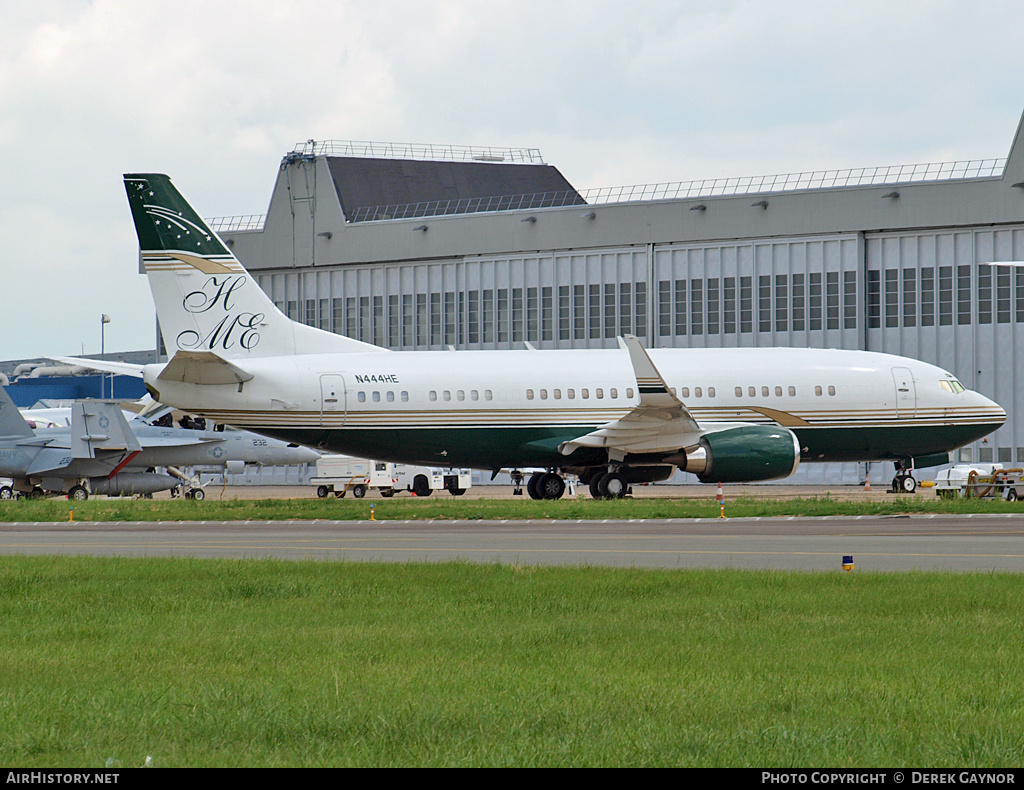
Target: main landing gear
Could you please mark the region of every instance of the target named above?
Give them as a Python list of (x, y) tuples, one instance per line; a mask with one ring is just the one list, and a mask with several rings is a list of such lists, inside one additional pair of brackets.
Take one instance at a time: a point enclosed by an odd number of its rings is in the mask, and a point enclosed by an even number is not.
[(893, 479), (891, 489), (893, 493), (906, 493), (911, 494), (915, 493), (917, 486), (917, 482), (913, 475), (913, 471), (907, 460), (896, 461), (896, 474)]
[(595, 499), (615, 499), (622, 498), (629, 493), (629, 486), (625, 477), (619, 472), (598, 472), (590, 479), (589, 486), (591, 496)]
[(527, 484), (527, 492), (532, 499), (548, 499), (555, 500), (562, 497), (566, 489), (565, 481), (560, 475), (554, 472), (538, 472), (531, 476)]

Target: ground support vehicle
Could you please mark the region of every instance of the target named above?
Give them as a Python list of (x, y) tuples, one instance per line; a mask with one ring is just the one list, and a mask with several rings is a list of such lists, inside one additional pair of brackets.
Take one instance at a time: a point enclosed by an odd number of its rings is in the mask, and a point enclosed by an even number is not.
[(1012, 502), (1024, 497), (1024, 468), (1004, 469), (998, 464), (960, 464), (938, 473), (935, 483), (936, 494), (942, 498), (971, 498), (990, 499), (1001, 498)]
[(363, 498), (371, 488), (378, 488), (383, 496), (388, 497), (394, 494), (394, 464), (340, 455), (325, 455), (318, 460), (316, 475), (309, 481), (315, 488), (318, 497), (324, 498), (331, 494), (341, 499), (350, 491), (355, 498)]

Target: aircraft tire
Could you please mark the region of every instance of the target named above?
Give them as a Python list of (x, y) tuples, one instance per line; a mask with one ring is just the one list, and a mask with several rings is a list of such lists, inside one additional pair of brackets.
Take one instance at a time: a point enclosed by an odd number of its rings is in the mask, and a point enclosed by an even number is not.
[(89, 497), (89, 493), (82, 485), (74, 485), (68, 492), (68, 499), (72, 501), (86, 501)]
[(563, 478), (556, 473), (547, 473), (543, 475), (538, 483), (537, 488), (540, 498), (552, 500), (560, 499), (563, 495), (566, 487)]
[(614, 472), (603, 475), (600, 479), (599, 484), (599, 490), (606, 499), (617, 499), (622, 498), (626, 495), (628, 488), (628, 484), (625, 478), (621, 473)]
[(205, 498), (205, 494), (203, 490), (199, 488), (188, 489), (190, 490), (186, 493), (186, 498), (192, 499), (197, 501), (201, 501)]
[(325, 498), (328, 496), (329, 490), (326, 485), (319, 485), (316, 490), (316, 494), (318, 498)]
[(531, 499), (540, 500), (542, 496), (539, 491), (539, 483), (544, 473), (536, 473), (531, 476), (527, 484), (527, 491)]
[(363, 498), (366, 493), (366, 487), (362, 485), (357, 485), (353, 487), (352, 491), (354, 498), (359, 499)]
[(902, 492), (910, 494), (915, 493), (917, 486), (917, 480), (911, 475), (905, 475), (901, 481), (901, 488)]
[(601, 494), (599, 485), (600, 481), (603, 476), (603, 473), (597, 473), (590, 479), (589, 486), (590, 493), (593, 499), (601, 499), (605, 497)]
[(30, 499), (39, 499), (44, 497), (44, 490), (40, 487), (35, 487), (29, 492), (28, 497)]

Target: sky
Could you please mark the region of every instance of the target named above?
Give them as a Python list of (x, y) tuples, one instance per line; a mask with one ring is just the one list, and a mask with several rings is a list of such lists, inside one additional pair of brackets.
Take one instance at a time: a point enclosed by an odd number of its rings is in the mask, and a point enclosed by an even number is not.
[(102, 314), (107, 352), (153, 348), (155, 315), (145, 278), (138, 274), (138, 248), (120, 176), (127, 172), (167, 172), (203, 217), (265, 213), (282, 156), (307, 138), (536, 148), (578, 188), (1007, 156), (1024, 107), (1024, 61), (1019, 56), (1024, 4), (1011, 1), (833, 0), (645, 0), (641, 3), (607, 0), (177, 0), (173, 4), (115, 0), (0, 0), (0, 360), (100, 352)]

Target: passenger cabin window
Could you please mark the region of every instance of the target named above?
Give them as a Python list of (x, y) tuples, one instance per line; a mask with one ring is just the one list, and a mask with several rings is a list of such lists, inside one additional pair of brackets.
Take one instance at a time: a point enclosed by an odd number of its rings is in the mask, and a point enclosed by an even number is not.
[(751, 397), (756, 397), (756, 388), (752, 386), (751, 386), (749, 387), (748, 388), (748, 395)]
[(618, 393), (616, 388), (611, 388), (610, 391), (610, 398), (615, 399), (619, 398), (618, 397)]
[(633, 388), (630, 387), (626, 389), (626, 397), (630, 399), (634, 399), (634, 392)]
[(788, 393), (790, 397), (795, 397), (796, 395), (796, 388), (793, 386), (789, 386), (788, 389)]
[(775, 386), (775, 396), (778, 397), (782, 397), (783, 393), (782, 387), (780, 386)]
[(582, 399), (589, 399), (589, 389), (585, 388), (581, 390), (581, 395)]
[(379, 391), (374, 391), (372, 394), (372, 398), (373, 402), (378, 403), (381, 401), (381, 395)]
[(545, 389), (541, 389), (539, 395), (540, 393), (540, 399), (543, 400), (547, 400), (548, 396), (548, 391)]
[(595, 391), (595, 397), (598, 399), (603, 399), (604, 395), (603, 390), (602, 388), (597, 388)]
[(715, 398), (716, 396), (716, 391), (714, 387), (709, 387), (708, 390), (708, 397), (711, 398)]
[(530, 389), (527, 389), (526, 394), (527, 401), (528, 400), (533, 400), (535, 396), (534, 395), (534, 390)]
[(742, 393), (743, 393), (742, 387), (737, 386), (736, 388), (735, 386), (735, 397), (740, 398), (742, 397)]
[(362, 391), (358, 392), (357, 397), (358, 402), (362, 403), (366, 402), (366, 393)]
[(576, 398), (575, 391), (575, 390), (571, 388), (567, 390), (567, 398), (571, 400)]
[(560, 389), (556, 389), (554, 390), (553, 391), (553, 398), (557, 400), (561, 400), (561, 391)]
[(681, 390), (681, 397), (684, 398), (689, 398), (690, 396), (690, 392), (688, 387), (682, 387)]
[(437, 392), (435, 391), (430, 391), (429, 394), (429, 400), (432, 401), (437, 401), (438, 397), (437, 396)]
[(703, 395), (703, 391), (701, 387), (695, 387), (694, 392), (695, 397), (700, 399)]
[(828, 388), (828, 393), (831, 397), (836, 395), (836, 390), (835, 386), (830, 385)]
[(444, 390), (442, 396), (444, 401), (451, 401), (451, 392), (447, 390)]
[(766, 386), (762, 386), (761, 391), (762, 398), (763, 397), (768, 397), (769, 395), (769, 388)]

